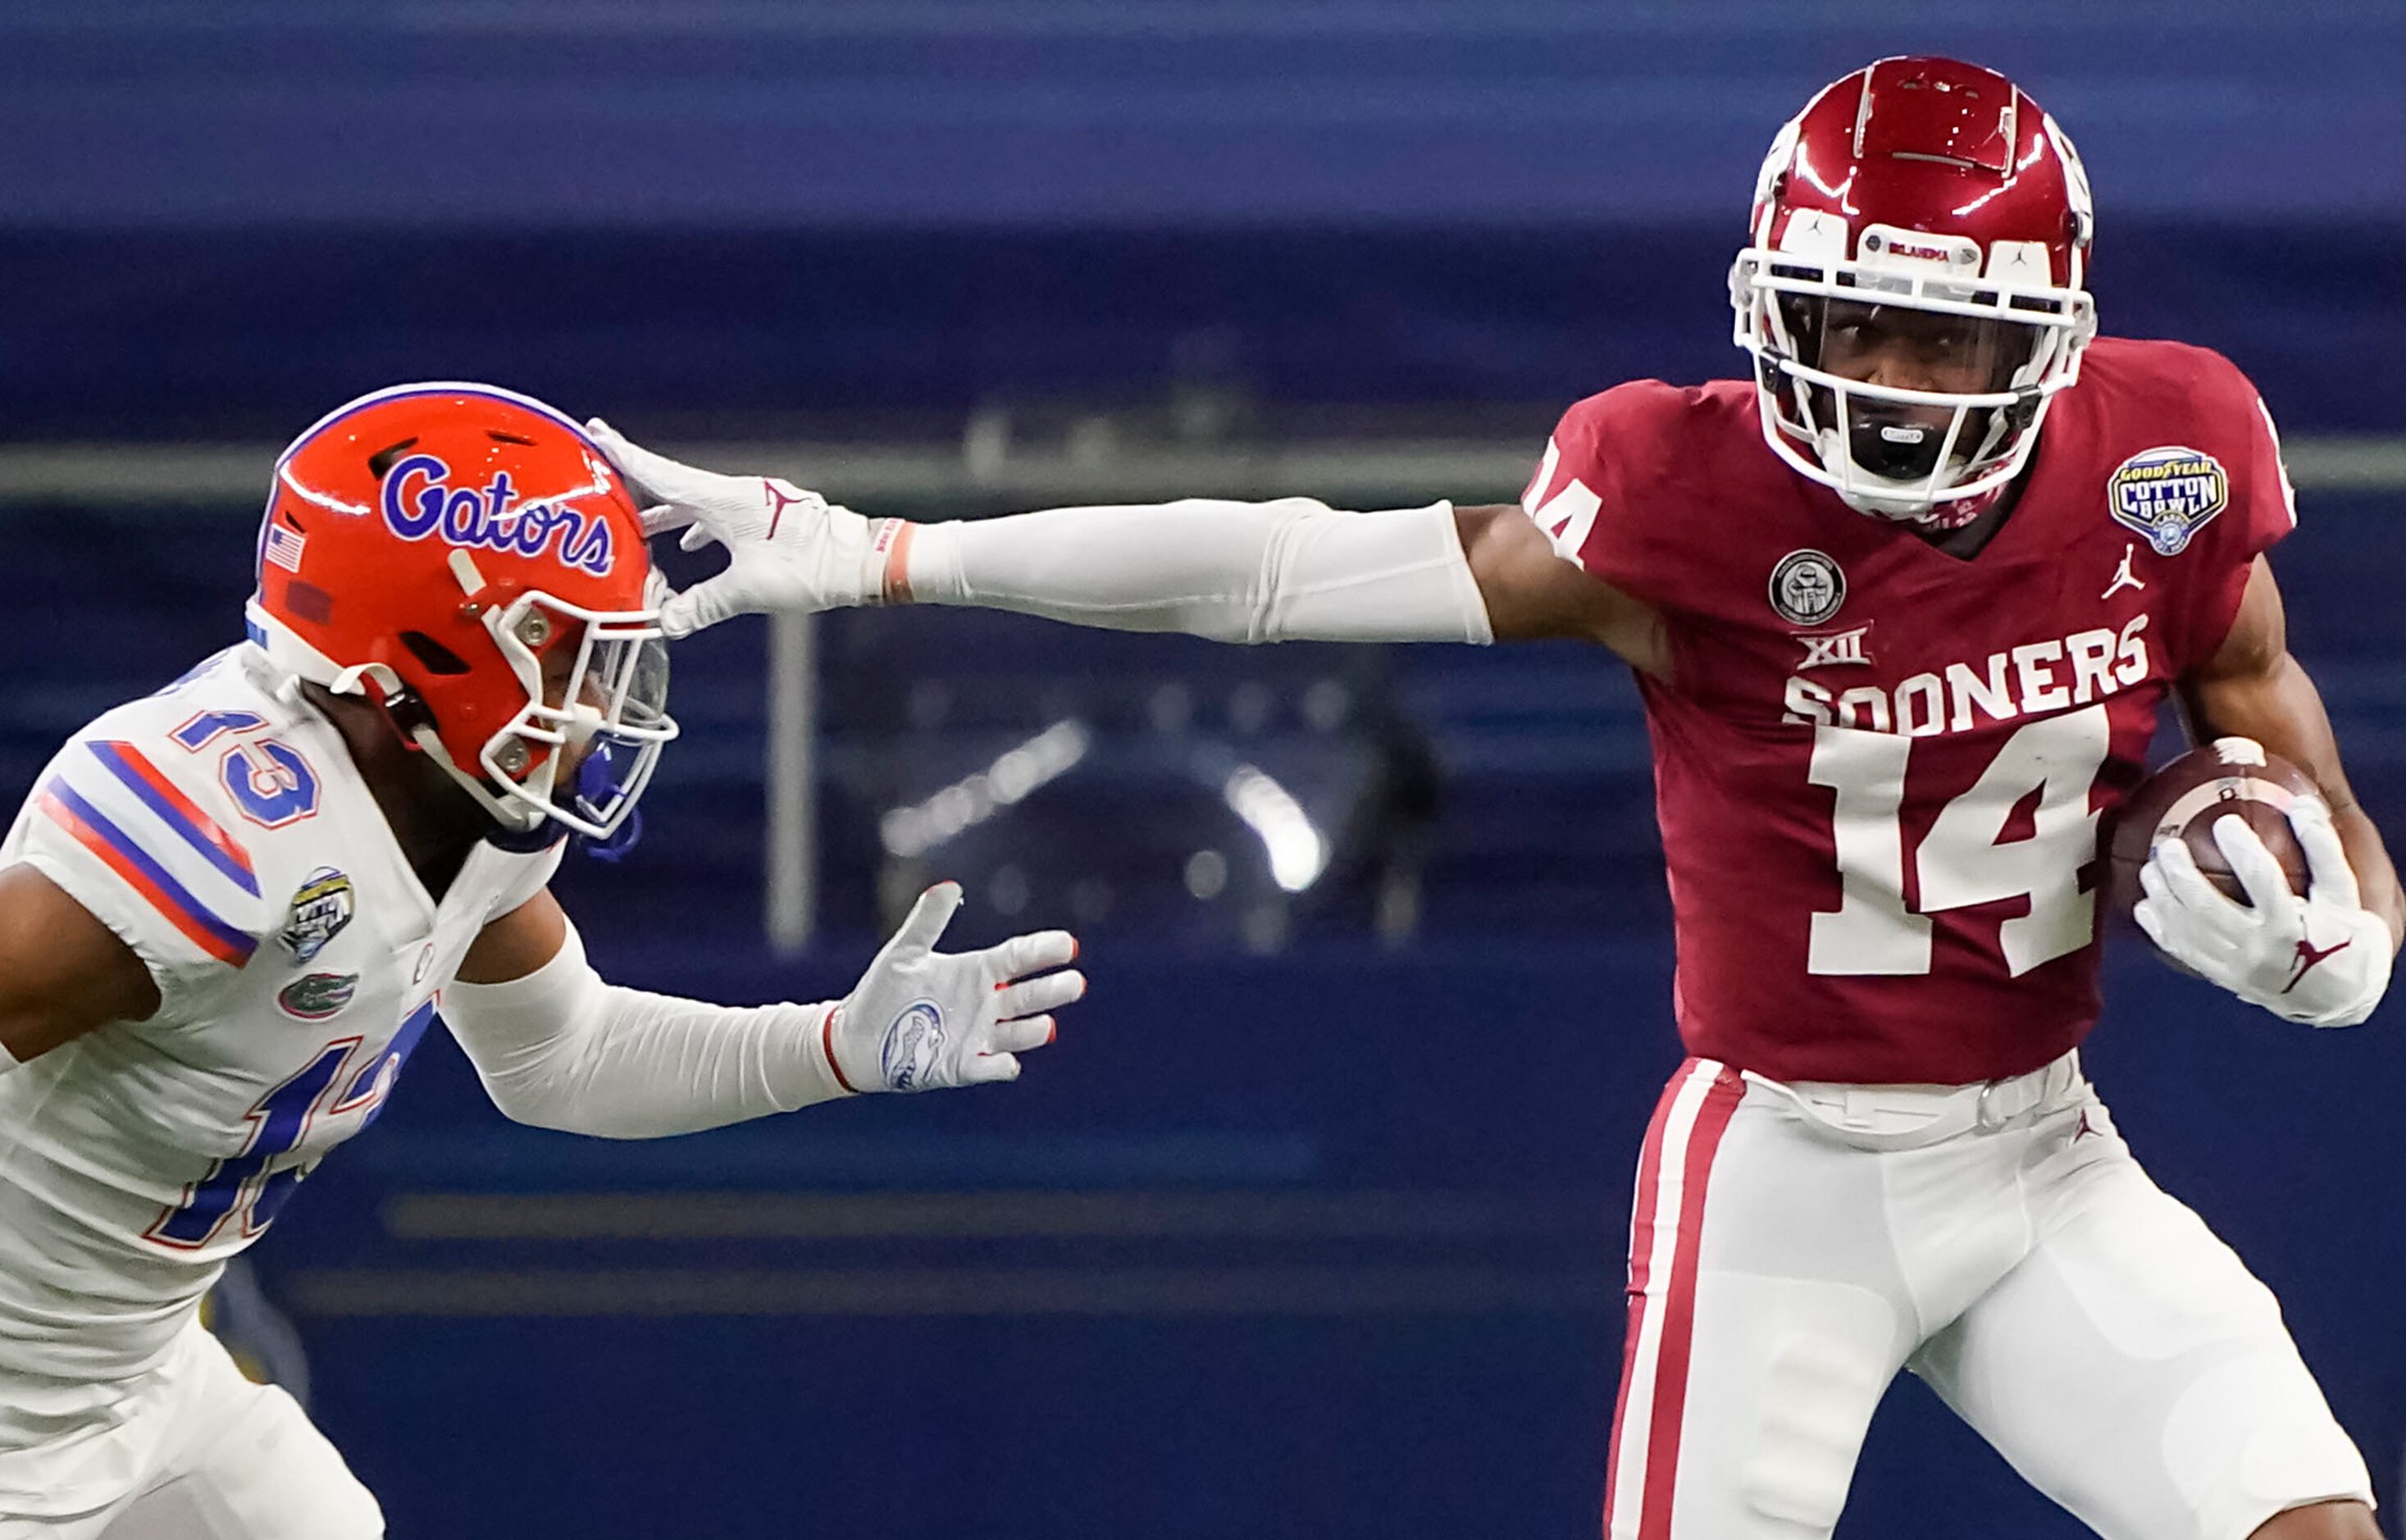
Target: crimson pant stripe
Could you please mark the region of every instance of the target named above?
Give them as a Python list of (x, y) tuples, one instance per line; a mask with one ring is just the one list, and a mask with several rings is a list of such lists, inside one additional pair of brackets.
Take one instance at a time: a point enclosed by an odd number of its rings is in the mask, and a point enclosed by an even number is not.
[(1616, 1401), (1606, 1481), (1605, 1523), (1606, 1536), (1610, 1534), (1623, 1452), (1623, 1429), (1637, 1346), (1646, 1320), (1646, 1296), (1652, 1250), (1653, 1213), (1657, 1201), (1663, 1135), (1680, 1091), (1694, 1071), (1697, 1062), (1691, 1058), (1675, 1074), (1661, 1095), (1643, 1141), (1632, 1212), (1628, 1257), (1627, 1307), (1622, 1369)]
[(1711, 1166), (1720, 1139), (1746, 1090), (1739, 1074), (1712, 1060), (1691, 1060), (1664, 1093), (1641, 1166), (1639, 1204), (1633, 1220), (1631, 1284), (1632, 1308), (1607, 1489), (1606, 1532), (1623, 1540), (1668, 1540), (1686, 1389), (1704, 1210)]

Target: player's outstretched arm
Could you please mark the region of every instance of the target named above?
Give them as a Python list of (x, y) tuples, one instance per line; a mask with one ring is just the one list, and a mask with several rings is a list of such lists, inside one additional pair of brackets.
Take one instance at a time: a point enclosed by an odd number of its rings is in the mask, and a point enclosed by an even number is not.
[(1559, 558), (1542, 533), (1515, 508), (1455, 509), (1449, 503), (1375, 513), (1342, 512), (1304, 497), (1253, 503), (1197, 498), (1155, 505), (1067, 508), (984, 520), (922, 525), (897, 519), (870, 520), (779, 480), (701, 472), (637, 447), (596, 420), (590, 431), (654, 507), (645, 519), (652, 533), (688, 526), (687, 548), (714, 539), (729, 548), (729, 568), (668, 601), (662, 629), (676, 637), (739, 614), (911, 602), (977, 605), (1117, 629), (1183, 632), (1239, 643), (1287, 640), (1465, 642), (1573, 636), (1604, 643), (1642, 669), (1662, 668), (1651, 613)]
[(145, 1020), (158, 1009), (162, 998), (148, 968), (121, 939), (50, 879), (30, 865), (0, 869), (0, 1071), (14, 1067), (109, 1022)]
[(1516, 504), (1457, 508), (1455, 517), (1462, 545), (1484, 599), (1496, 640), (1576, 640), (1603, 645), (1641, 672), (1667, 680), (1672, 666), (1666, 627), (1659, 612), (1623, 594), (1561, 556), (1547, 534)]
[(934, 948), (962, 899), (956, 883), (930, 888), (842, 1001), (738, 1009), (606, 985), (589, 965), (574, 928), (548, 891), (486, 926), (442, 1000), (442, 1012), (498, 1108), (517, 1122), (607, 1137), (651, 1137), (719, 1126), (857, 1093), (938, 1089), (1016, 1079), (1020, 1055), (1053, 1040), (1053, 1010), (1083, 996), (1085, 979), (1070, 969), (1077, 944), (1065, 931), (1025, 935), (977, 953), (941, 954)]
[(2325, 804), (2304, 803), (2290, 817), (2311, 869), (2310, 892), (2303, 899), (2292, 893), (2276, 859), (2239, 819), (2217, 824), (2216, 838), (2251, 900), (2243, 906), (2225, 897), (2201, 876), (2185, 844), (2167, 841), (2140, 872), (2146, 894), (2135, 915), (2157, 944), (2187, 967), (2280, 1015), (2322, 1025), (2354, 1024), (2368, 1016), (2386, 990), (2392, 958), (2406, 929), (2406, 899), (2379, 830), (2353, 798), (2318, 691), (2286, 647), (2285, 609), (2268, 563), (2258, 557), (2231, 631), (2212, 659), (2180, 682), (2183, 706), (2192, 738), (2248, 738), (2303, 770), (2324, 793)]

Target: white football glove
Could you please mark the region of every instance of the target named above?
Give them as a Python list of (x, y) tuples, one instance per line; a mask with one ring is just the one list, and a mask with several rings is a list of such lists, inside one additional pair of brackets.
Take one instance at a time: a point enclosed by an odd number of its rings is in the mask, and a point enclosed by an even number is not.
[(714, 540), (728, 548), (728, 570), (669, 598), (660, 610), (660, 629), (674, 640), (741, 614), (782, 612), (806, 613), (878, 601), (885, 588), (885, 545), (904, 526), (899, 519), (872, 520), (778, 478), (721, 474), (687, 466), (633, 445), (598, 417), (587, 423), (589, 433), (648, 506), (642, 515), (646, 537), (685, 529), (680, 546), (690, 552)]
[(2309, 895), (2299, 897), (2265, 843), (2242, 819), (2223, 818), (2213, 827), (2215, 841), (2249, 897), (2245, 905), (2228, 897), (2203, 876), (2185, 841), (2158, 842), (2139, 874), (2145, 896), (2134, 907), (2134, 919), (2160, 950), (2186, 968), (2286, 1019), (2317, 1026), (2350, 1026), (2365, 1021), (2382, 998), (2391, 975), (2394, 944), (2387, 922), (2362, 908), (2358, 886), (2325, 802), (2302, 797), (2287, 812), (2309, 865)]
[(825, 1027), (829, 1055), (840, 1080), (853, 1092), (912, 1092), (1015, 1080), (1021, 1071), (1016, 1055), (1049, 1044), (1055, 1031), (1052, 1010), (1083, 996), (1087, 983), (1076, 969), (1052, 973), (1077, 956), (1076, 940), (1062, 930), (1022, 935), (980, 952), (946, 955), (932, 950), (963, 900), (960, 885), (947, 881), (927, 890), (849, 996), (835, 1008)]

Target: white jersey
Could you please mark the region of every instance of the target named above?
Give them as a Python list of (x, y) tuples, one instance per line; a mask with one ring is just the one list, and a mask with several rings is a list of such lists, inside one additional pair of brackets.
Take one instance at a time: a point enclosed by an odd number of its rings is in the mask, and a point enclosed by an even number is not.
[(479, 843), (438, 905), (409, 866), (335, 728), (296, 695), (255, 646), (222, 652), (163, 693), (114, 709), (86, 728), (50, 762), (0, 847), (0, 865), (30, 864), (111, 927), (149, 967), (163, 1001), (149, 1020), (104, 1026), (0, 1077), (0, 1374), (93, 1386), (128, 1378), (163, 1356), (228, 1259), (249, 1246), (325, 1152), (372, 1123), (434, 1015), (437, 996), (485, 924), (535, 896), (557, 868), (560, 849), (518, 855)]

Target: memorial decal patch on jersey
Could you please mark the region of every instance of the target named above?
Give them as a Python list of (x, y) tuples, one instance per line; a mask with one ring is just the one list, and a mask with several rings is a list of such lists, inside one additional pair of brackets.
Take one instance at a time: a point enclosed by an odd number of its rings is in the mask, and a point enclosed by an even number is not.
[(2224, 467), (2215, 457), (2184, 445), (2167, 445), (2147, 449), (2123, 461), (2111, 474), (2106, 487), (2111, 517), (2146, 539), (2157, 555), (2168, 557), (2181, 552), (2199, 530), (2225, 509), (2229, 500), (2229, 481)]
[(346, 874), (334, 868), (320, 868), (311, 872), (293, 897), (290, 915), (279, 938), (299, 962), (308, 964), (353, 919), (356, 904), (354, 887)]
[(1815, 549), (1799, 549), (1782, 558), (1772, 571), (1768, 585), (1768, 599), (1776, 613), (1793, 626), (1817, 627), (1833, 617), (1845, 600), (1847, 586), (1844, 572), (1833, 558)]

